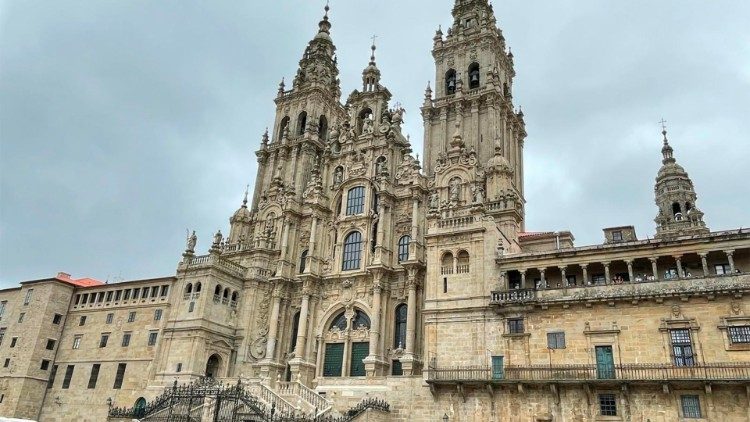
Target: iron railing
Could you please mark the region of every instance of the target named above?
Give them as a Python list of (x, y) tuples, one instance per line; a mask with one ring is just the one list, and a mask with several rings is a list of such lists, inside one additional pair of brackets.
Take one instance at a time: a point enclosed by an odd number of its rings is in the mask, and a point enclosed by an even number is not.
[(543, 365), (494, 367), (488, 366), (470, 366), (429, 368), (428, 382), (459, 382), (488, 381), (501, 383), (506, 382), (557, 382), (630, 381), (639, 382), (680, 381), (743, 382), (750, 381), (750, 363), (716, 363), (687, 366), (678, 366), (667, 364), (630, 364), (598, 366), (594, 365)]

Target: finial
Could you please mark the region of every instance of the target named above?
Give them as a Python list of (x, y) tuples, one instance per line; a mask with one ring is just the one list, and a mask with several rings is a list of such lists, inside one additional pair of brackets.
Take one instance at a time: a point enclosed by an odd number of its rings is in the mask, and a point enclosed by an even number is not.
[(248, 185), (247, 183), (245, 192), (244, 194), (243, 203), (242, 207), (245, 208), (247, 207), (248, 198), (249, 188), (249, 183)]
[(663, 130), (662, 131), (662, 135), (663, 133), (665, 144), (667, 141), (666, 135), (667, 133), (667, 129), (666, 125), (667, 121), (662, 118), (663, 119), (659, 122), (661, 125)]
[(370, 65), (375, 65), (375, 54), (376, 48), (375, 41), (377, 37), (377, 35), (374, 35), (371, 37), (372, 41), (371, 50)]

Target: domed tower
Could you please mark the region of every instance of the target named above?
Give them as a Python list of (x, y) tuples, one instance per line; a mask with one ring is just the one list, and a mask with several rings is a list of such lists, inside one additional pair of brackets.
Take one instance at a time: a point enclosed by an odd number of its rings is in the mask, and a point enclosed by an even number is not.
[(247, 206), (248, 200), (248, 190), (246, 189), (241, 207), (238, 209), (230, 219), (231, 228), (228, 242), (231, 244), (238, 244), (240, 247), (247, 246), (252, 238), (252, 214)]
[(669, 144), (665, 127), (663, 131), (662, 165), (656, 178), (655, 193), (655, 202), (660, 211), (655, 219), (657, 225), (655, 238), (668, 238), (686, 235), (693, 235), (706, 234), (710, 231), (703, 220), (704, 215), (696, 205), (697, 196), (692, 182), (684, 168), (677, 163), (673, 155), (673, 149)]

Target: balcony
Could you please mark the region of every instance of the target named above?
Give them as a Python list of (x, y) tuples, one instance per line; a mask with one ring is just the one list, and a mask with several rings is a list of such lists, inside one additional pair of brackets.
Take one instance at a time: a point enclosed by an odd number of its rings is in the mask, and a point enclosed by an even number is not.
[(533, 289), (516, 289), (518, 290), (500, 291), (495, 291), (491, 292), (491, 297), (490, 304), (492, 305), (507, 304), (521, 304), (536, 301), (536, 291)]
[(715, 363), (691, 366), (676, 366), (668, 364), (628, 364), (600, 367), (596, 365), (556, 365), (506, 366), (494, 369), (490, 366), (477, 366), (430, 368), (427, 382), (433, 384), (463, 384), (470, 383), (511, 384), (586, 383), (619, 383), (659, 384), (678, 381), (708, 383), (747, 383), (750, 379), (750, 362), (737, 362), (735, 363)]

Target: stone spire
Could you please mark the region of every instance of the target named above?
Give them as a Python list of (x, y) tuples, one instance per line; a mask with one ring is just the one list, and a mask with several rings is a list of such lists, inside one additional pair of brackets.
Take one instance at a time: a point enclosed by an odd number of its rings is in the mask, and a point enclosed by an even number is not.
[(662, 165), (656, 178), (655, 193), (655, 202), (659, 210), (655, 222), (657, 223), (656, 238), (672, 238), (678, 236), (708, 234), (709, 230), (703, 220), (704, 213), (700, 211), (696, 204), (697, 197), (693, 183), (685, 169), (676, 162), (673, 149), (668, 142), (666, 126), (663, 130)]
[(452, 13), (455, 21), (449, 31), (449, 37), (459, 35), (469, 34), (481, 30), (492, 29), (496, 29), (497, 23), (492, 5), (486, 0), (456, 0)]
[(340, 95), (340, 89), (338, 75), (339, 73), (335, 56), (336, 48), (330, 35), (331, 25), (328, 15), (330, 8), (326, 4), (324, 16), (318, 25), (318, 32), (309, 43), (299, 64), (299, 68), (294, 80), (294, 89), (304, 89), (313, 86), (319, 86), (328, 87), (338, 98)]
[(363, 71), (363, 91), (366, 92), (375, 91), (380, 89), (380, 81), (381, 73), (376, 64), (375, 57), (376, 46), (374, 41), (375, 37), (373, 37), (373, 42), (371, 48), (371, 53), (370, 60), (368, 65)]

